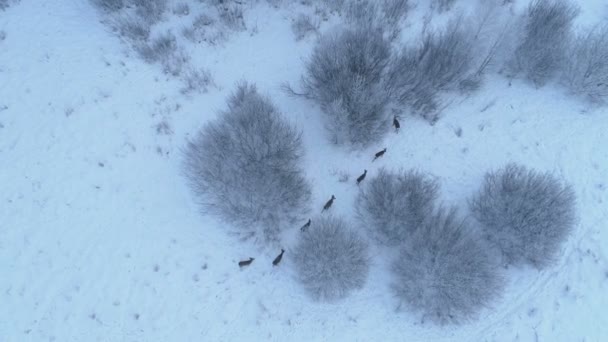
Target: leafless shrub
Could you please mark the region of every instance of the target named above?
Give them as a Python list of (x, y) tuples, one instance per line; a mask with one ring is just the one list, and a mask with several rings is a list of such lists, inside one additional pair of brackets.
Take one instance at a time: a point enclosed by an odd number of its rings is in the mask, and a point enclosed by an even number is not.
[(189, 94), (193, 92), (206, 93), (211, 85), (213, 85), (213, 79), (211, 74), (208, 70), (203, 68), (199, 69), (189, 68), (185, 73), (183, 79), (184, 86), (180, 91), (184, 94)]
[(173, 76), (177, 76), (181, 75), (184, 70), (188, 65), (190, 58), (182, 49), (178, 49), (160, 60), (163, 68), (163, 73), (169, 74)]
[(120, 17), (117, 21), (117, 25), (120, 35), (130, 41), (134, 42), (138, 42), (145, 41), (149, 38), (150, 34), (150, 24), (137, 17), (132, 17), (129, 16), (125, 17)]
[(228, 100), (228, 109), (215, 121), (204, 127), (195, 138), (190, 141), (185, 152), (185, 173), (195, 194), (201, 202), (201, 208), (206, 212), (216, 214), (226, 221), (236, 225), (242, 238), (252, 238), (261, 243), (275, 243), (279, 241), (281, 232), (309, 211), (310, 186), (304, 177), (300, 164), (304, 152), (301, 140), (301, 134), (284, 120), (279, 112), (269, 99), (259, 94), (254, 85), (242, 84)]
[(362, 288), (366, 282), (369, 271), (369, 259), (368, 244), (360, 235), (350, 228), (344, 220), (332, 217), (321, 217), (313, 219), (311, 227), (305, 233), (300, 235), (300, 240), (293, 252), (293, 259), (298, 279), (314, 299), (322, 301), (333, 301), (342, 299), (354, 290)]
[(167, 0), (131, 0), (136, 8), (136, 13), (143, 19), (152, 24), (158, 22), (162, 17), (167, 8)]
[(541, 86), (556, 75), (565, 61), (568, 47), (572, 37), (572, 24), (579, 12), (577, 7), (566, 0), (535, 0), (530, 4), (523, 22), (523, 37), (515, 52), (513, 59), (507, 64), (512, 74), (523, 73), (525, 77), (537, 86)]
[(416, 48), (406, 47), (392, 63), (388, 79), (388, 83), (394, 97), (398, 103), (409, 106), (413, 112), (419, 114), (429, 121), (433, 122), (437, 119), (440, 106), (438, 98), (438, 93), (457, 90), (461, 82), (469, 78), (474, 70), (474, 46), (470, 31), (462, 23), (462, 19), (450, 23), (444, 31), (440, 33), (428, 32), (425, 36), (421, 45)]
[(388, 97), (384, 88), (383, 80), (390, 57), (390, 45), (379, 30), (359, 29), (347, 29), (334, 34), (329, 34), (323, 37), (315, 48), (307, 66), (307, 73), (302, 80), (306, 96), (317, 101), (327, 116), (327, 127), (333, 143), (340, 144), (348, 144), (360, 147), (365, 146), (378, 139), (387, 132), (389, 118), (386, 109)]
[(244, 18), (244, 14), (241, 5), (237, 4), (224, 4), (217, 7), (220, 20), (224, 25), (233, 30), (241, 31), (246, 29)]
[(483, 235), (489, 242), (500, 250), (507, 264), (519, 265), (527, 263), (539, 269), (546, 267), (554, 260), (561, 246), (573, 229), (576, 217), (575, 194), (571, 186), (563, 183), (550, 173), (540, 173), (512, 163), (499, 170), (487, 173), (481, 191), (470, 201), (470, 207), (474, 217), (479, 221), (483, 230)]
[(411, 112), (420, 116), (432, 123), (438, 119), (441, 111), (445, 106), (442, 99), (446, 94), (456, 92), (472, 92), (480, 87), (483, 77), (494, 58), (500, 37), (487, 36), (486, 32), (490, 13), (478, 21), (465, 21), (463, 16), (451, 21), (442, 31), (438, 32), (427, 30), (420, 45), (416, 47), (405, 47), (392, 62), (388, 73), (387, 84), (393, 99), (399, 104), (409, 107)]
[(439, 12), (442, 12), (449, 11), (452, 7), (456, 1), (457, 0), (432, 0), (431, 3), (431, 7)]
[(146, 62), (153, 63), (158, 61), (162, 61), (167, 59), (173, 54), (177, 51), (177, 43), (176, 38), (171, 32), (167, 32), (160, 35), (153, 39), (151, 43), (142, 42), (136, 45), (136, 49), (140, 55)]
[(365, 183), (356, 200), (355, 205), (357, 216), (361, 223), (368, 231), (369, 235), (382, 244), (393, 246), (403, 243), (411, 236), (434, 211), (439, 190), (439, 186), (436, 180), (428, 175), (415, 171), (409, 171), (389, 172), (384, 169), (380, 169), (377, 175)]
[(356, 28), (366, 27), (384, 32), (388, 39), (393, 40), (399, 36), (400, 32), (400, 23), (407, 15), (410, 9), (410, 5), (409, 0), (386, 0), (380, 1), (362, 0), (349, 2), (346, 11), (346, 21)]
[(215, 23), (215, 19), (212, 17), (204, 13), (199, 15), (194, 19), (193, 24), (192, 24), (194, 28), (201, 28), (213, 25)]
[(456, 208), (449, 209), (441, 209), (427, 219), (417, 231), (406, 239), (404, 244), (400, 246), (401, 252), (398, 259), (393, 262), (393, 270), (395, 277), (393, 288), (395, 294), (407, 308), (422, 314), (422, 318), (441, 324), (465, 322), (477, 316), (479, 310), (489, 305), (490, 301), (498, 296), (503, 283), (486, 245), (478, 237), (467, 223), (457, 217)]
[[(102, 10), (106, 12), (115, 12), (124, 8), (125, 6), (125, 0), (91, 0), (95, 6)], [(5, 9), (8, 5), (8, 0), (0, 0), (0, 9), (3, 9), (3, 4), (4, 2)]]
[(565, 62), (564, 70), (562, 74), (562, 81), (568, 88), (573, 93), (579, 96), (584, 97), (596, 103), (605, 103), (608, 99), (608, 23), (595, 28), (586, 34), (582, 34), (575, 39), (569, 50), (568, 57)]
[(189, 15), (190, 11), (190, 9), (188, 3), (179, 3), (175, 5), (172, 10), (173, 14), (180, 16), (185, 16)]
[(313, 19), (309, 16), (304, 14), (300, 14), (297, 19), (293, 21), (292, 26), (292, 30), (296, 36), (296, 40), (300, 40), (304, 38), (309, 34), (317, 32), (319, 26), (319, 22), (313, 22)]

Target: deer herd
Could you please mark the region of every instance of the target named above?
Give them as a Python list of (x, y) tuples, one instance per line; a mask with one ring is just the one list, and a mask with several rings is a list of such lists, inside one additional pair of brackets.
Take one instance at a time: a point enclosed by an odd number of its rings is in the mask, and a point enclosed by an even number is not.
[[(321, 211), (321, 213), (329, 210), (332, 206), (336, 198), (333, 194), (330, 199), (326, 202)], [(285, 250), (282, 248), (280, 253), (272, 262), (273, 266), (278, 266), (282, 259)], [(240, 261), (238, 264), (240, 268), (250, 265), (255, 259), (250, 257), (249, 260)], [(387, 152), (386, 146), (384, 149), (379, 151), (375, 153), (372, 162), (381, 157)], [(400, 128), (400, 124), (397, 116), (394, 116), (393, 121), (393, 125), (395, 129), (396, 133), (398, 133)], [(367, 169), (364, 169), (364, 171), (356, 180), (357, 187), (365, 178), (367, 174)], [(312, 222), (310, 218), (304, 225), (300, 228), (301, 232), (306, 232)]]

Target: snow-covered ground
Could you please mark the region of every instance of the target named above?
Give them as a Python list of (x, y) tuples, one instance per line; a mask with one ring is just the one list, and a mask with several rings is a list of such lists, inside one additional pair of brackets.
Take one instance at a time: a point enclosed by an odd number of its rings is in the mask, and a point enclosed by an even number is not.
[[(319, 109), (306, 100), (287, 96), (281, 89), (282, 82), (297, 84), (315, 37), (296, 41), (289, 25), (301, 6), (282, 5), (277, 9), (264, 2), (246, 6), (246, 31), (232, 33), (223, 44), (186, 44), (193, 65), (209, 68), (216, 84), (207, 93), (183, 95), (179, 79), (163, 74), (159, 65), (143, 63), (101, 20), (103, 16), (87, 0), (23, 0), (0, 12), (0, 31), (6, 32), (0, 48), (0, 341), (383, 341), (608, 341), (608, 146), (608, 108), (595, 108), (551, 85), (536, 90), (527, 83), (492, 74), (479, 93), (452, 103), (434, 127), (417, 118), (403, 118), (401, 132), (366, 150), (354, 152), (328, 144)], [(550, 170), (572, 183), (576, 191), (580, 219), (554, 266), (540, 272), (532, 269), (512, 268), (505, 271), (506, 290), (476, 321), (458, 326), (422, 325), (415, 315), (396, 310), (398, 303), (389, 290), (390, 279), (383, 250), (372, 250), (373, 264), (366, 287), (335, 304), (314, 303), (294, 279), (288, 252), (279, 268), (270, 265), (278, 250), (260, 250), (227, 234), (225, 224), (212, 217), (201, 215), (180, 172), (181, 150), (187, 138), (218, 113), (238, 80), (255, 82), (304, 133), (307, 176), (313, 184), (313, 208), (318, 209), (332, 193), (337, 196), (333, 211), (352, 219), (353, 200), (357, 192), (353, 179), (366, 167), (371, 178), (380, 166), (415, 168), (432, 173), (441, 179), (441, 201), (465, 207), (466, 199), (477, 190), (485, 172), (512, 160), (540, 170)], [(587, 26), (607, 18), (608, 11), (603, 0), (580, 1), (581, 15), (576, 23)], [(251, 256), (257, 258), (251, 266), (240, 271), (236, 263)], [(371, 165), (372, 155), (387, 146), (386, 156)], [(339, 182), (341, 172), (351, 175), (351, 182)], [(327, 30), (334, 24), (331, 20), (320, 27)], [(174, 18), (161, 25), (180, 22)]]

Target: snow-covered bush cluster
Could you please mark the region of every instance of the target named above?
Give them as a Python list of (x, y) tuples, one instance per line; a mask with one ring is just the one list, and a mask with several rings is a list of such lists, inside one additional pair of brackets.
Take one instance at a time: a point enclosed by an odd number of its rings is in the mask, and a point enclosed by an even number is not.
[(307, 66), (307, 73), (303, 80), (306, 96), (317, 101), (327, 116), (327, 125), (333, 143), (366, 146), (382, 137), (387, 131), (389, 120), (387, 109), (388, 97), (383, 82), (390, 55), (390, 46), (381, 31), (364, 28), (346, 29), (326, 35), (321, 39), (315, 48)]
[[(468, 92), (478, 89), (484, 73), (494, 57), (497, 38), (487, 34), (488, 16), (484, 12), (484, 20), (466, 20), (462, 16), (452, 20), (441, 30), (425, 29), (419, 44), (399, 47), (393, 54), (390, 42), (398, 36), (399, 25), (404, 19), (411, 6), (408, 1), (355, 1), (346, 6), (345, 17), (348, 24), (338, 32), (327, 33), (321, 37), (307, 64), (307, 71), (303, 79), (304, 95), (316, 101), (329, 119), (329, 129), (333, 143), (345, 143), (357, 146), (365, 146), (380, 139), (388, 130), (390, 122), (387, 118), (387, 108), (401, 107), (432, 122), (436, 121), (443, 105), (441, 97), (445, 93), (457, 91)], [(490, 36), (490, 43), (481, 40)]]
[(501, 279), (485, 245), (467, 223), (458, 217), (455, 208), (449, 210), (441, 209), (428, 216), (421, 226), (407, 238), (400, 247), (400, 254), (393, 264), (395, 279), (393, 286), (396, 295), (409, 308), (422, 313), (423, 317), (440, 324), (451, 323), (459, 323), (475, 317), (479, 309), (484, 307), (497, 296), (502, 284)]
[(412, 6), (409, 0), (387, 0), (381, 1), (361, 0), (359, 1), (350, 1), (346, 7), (344, 13), (345, 19), (348, 24), (355, 28), (360, 28), (365, 27), (371, 29), (382, 31), (388, 39), (392, 41), (399, 36), (401, 29), (401, 23), (406, 17)]
[(548, 265), (556, 256), (561, 246), (573, 228), (575, 221), (575, 196), (571, 187), (562, 183), (549, 173), (540, 173), (515, 164), (509, 164), (502, 169), (487, 173), (481, 191), (471, 200), (470, 207), (473, 215), (481, 225), (484, 237), (501, 251), (506, 263), (517, 265), (527, 263), (539, 269)]
[(442, 92), (460, 90), (475, 89), (476, 87), (473, 83), (480, 82), (481, 73), (475, 73), (481, 70), (482, 62), (479, 57), (486, 57), (480, 49), (476, 49), (478, 43), (471, 37), (475, 34), (460, 18), (449, 23), (443, 32), (427, 32), (419, 47), (405, 47), (395, 59), (391, 66), (388, 81), (393, 96), (397, 103), (409, 107), (412, 111), (432, 122), (436, 120), (440, 110), (439, 96)]
[(553, 80), (558, 80), (573, 94), (597, 104), (604, 104), (608, 98), (608, 66), (606, 62), (608, 55), (608, 25), (602, 23), (583, 33), (578, 34), (574, 33), (574, 21), (579, 13), (578, 7), (573, 3), (567, 0), (535, 0), (530, 3), (525, 14), (518, 23), (520, 29), (515, 31), (517, 44), (513, 53), (513, 57), (506, 63), (511, 76), (521, 74), (538, 87), (542, 86)]
[(513, 59), (509, 65), (513, 72), (522, 74), (529, 80), (538, 86), (542, 86), (557, 75), (561, 69), (567, 57), (568, 48), (572, 38), (572, 24), (578, 13), (578, 9), (566, 0), (534, 0), (529, 6), (526, 14), (522, 20), (521, 26), (522, 30), (520, 42), (515, 51)]
[(608, 24), (604, 24), (592, 29), (589, 33), (580, 34), (569, 48), (562, 78), (563, 82), (573, 94), (586, 98), (596, 103), (601, 103), (608, 100)]
[(207, 92), (209, 87), (213, 86), (213, 78), (210, 71), (202, 68), (198, 69), (190, 68), (184, 73), (184, 87), (182, 87), (181, 92), (184, 94), (190, 94), (195, 92), (202, 93)]
[(95, 5), (101, 9), (105, 11), (111, 12), (116, 11), (121, 9), (126, 6), (125, 0), (92, 0)]
[(300, 14), (292, 23), (292, 30), (296, 38), (296, 40), (300, 40), (304, 38), (310, 34), (317, 32), (319, 27), (319, 23), (314, 21), (314, 20), (310, 15)]
[(158, 22), (167, 9), (167, 0), (131, 0), (136, 9), (136, 13), (145, 21), (151, 24)]
[(244, 83), (238, 86), (237, 90), (228, 100), (228, 110), (222, 112), (219, 118), (202, 129), (196, 137), (189, 142), (185, 154), (185, 173), (204, 210), (217, 215), (237, 227), (242, 238), (253, 238), (261, 244), (277, 242), (283, 229), (306, 212), (311, 194), (310, 186), (303, 175), (300, 163), (304, 152), (299, 131), (287, 123), (269, 99), (259, 94), (254, 85)]
[[(608, 63), (604, 63), (608, 49), (605, 44), (608, 30), (602, 26), (574, 40), (573, 22), (578, 14), (578, 8), (567, 0), (533, 0), (518, 21), (508, 23), (506, 11), (500, 8), (510, 3), (497, 1), (479, 6), (477, 15), (468, 17), (458, 15), (441, 28), (432, 28), (425, 25), (419, 43), (404, 45), (395, 43), (395, 53), (389, 43), (399, 34), (398, 30), (412, 5), (407, 1), (386, 1), (378, 2), (363, 0), (342, 2), (339, 9), (347, 22), (341, 30), (324, 34), (317, 44), (307, 64), (306, 74), (303, 78), (304, 95), (316, 101), (327, 116), (332, 142), (362, 147), (380, 139), (389, 127), (386, 116), (387, 108), (399, 108), (420, 116), (433, 124), (457, 93), (469, 93), (480, 88), (485, 74), (490, 70), (503, 68), (512, 76), (521, 75), (539, 87), (558, 77), (573, 93), (589, 98), (595, 102), (604, 102), (608, 93)], [(432, 6), (440, 11), (448, 11), (456, 1), (432, 1)]]
[[(202, 68), (193, 66), (189, 55), (183, 47), (184, 40), (199, 43), (204, 42), (214, 45), (226, 40), (230, 32), (246, 29), (242, 2), (214, 1), (198, 1), (194, 3), (180, 2), (170, 2), (166, 0), (91, 0), (94, 5), (102, 11), (115, 31), (144, 61), (151, 63), (158, 63), (166, 74), (181, 78), (184, 84), (183, 93), (191, 92), (195, 88), (202, 92), (215, 83), (207, 78), (211, 75), (201, 73)], [(180, 20), (191, 23), (181, 27), (181, 36), (177, 36), (172, 31), (159, 29), (162, 21), (172, 20), (172, 15)]]
[(177, 41), (175, 35), (169, 32), (167, 32), (155, 37), (152, 40), (149, 44), (141, 44), (137, 46), (137, 50), (141, 58), (147, 62), (151, 63), (161, 61), (165, 61), (169, 59), (177, 50)]
[(343, 298), (353, 290), (362, 288), (366, 282), (369, 268), (368, 244), (361, 236), (348, 226), (347, 222), (342, 219), (334, 217), (320, 217), (313, 220), (311, 227), (301, 236), (292, 254), (293, 261), (299, 280), (315, 300), (332, 301)]
[(382, 246), (395, 247), (401, 252), (393, 264), (394, 281), (393, 289), (396, 296), (406, 307), (439, 324), (463, 322), (473, 318), (497, 296), (503, 281), (497, 272), (499, 263), (494, 256), (502, 254), (508, 264), (519, 265), (526, 263), (540, 269), (549, 265), (572, 230), (575, 222), (575, 198), (573, 190), (548, 173), (541, 174), (509, 163), (504, 169), (487, 174), (481, 191), (470, 201), (469, 210), (480, 224), (474, 225), (458, 216), (456, 208), (438, 208), (437, 203), (439, 186), (434, 178), (416, 171), (402, 171), (394, 173), (382, 169), (362, 187), (355, 204), (356, 211), (361, 227)]
[(431, 2), (431, 6), (438, 11), (441, 12), (449, 11), (452, 7), (456, 1), (457, 0), (432, 0)]
[(367, 229), (369, 234), (381, 243), (391, 246), (399, 245), (407, 240), (433, 212), (439, 193), (439, 185), (435, 179), (420, 172), (402, 170), (398, 172), (390, 172), (384, 169), (380, 169), (375, 177), (369, 180), (359, 193), (356, 202), (356, 211), (363, 227)]
[[(392, 248), (392, 291), (403, 306), (438, 324), (459, 323), (473, 318), (498, 295), (503, 283), (495, 256), (501, 255), (509, 265), (530, 264), (540, 270), (554, 260), (575, 223), (575, 198), (573, 190), (553, 177), (510, 164), (504, 168), (487, 174), (481, 190), (470, 200), (467, 208), (476, 221), (462, 219), (455, 207), (448, 209), (439, 206), (439, 180), (425, 173), (412, 170), (389, 171), (381, 168), (362, 183), (355, 202), (356, 224), (328, 215), (314, 218), (298, 235), (296, 244), (287, 255), (295, 269), (298, 281), (316, 301), (340, 300), (366, 285), (370, 264), (368, 236), (376, 242), (375, 248)], [(513, 75), (520, 75), (539, 86), (557, 78), (574, 93), (601, 102), (608, 94), (608, 26), (600, 26), (573, 41), (572, 24), (578, 9), (565, 0), (534, 0), (520, 19), (520, 27), (511, 35), (515, 43), (501, 45), (501, 35), (491, 23), (499, 11), (488, 10), (475, 18), (458, 15), (439, 27), (424, 25), (419, 39), (407, 45), (398, 38), (405, 19), (414, 5), (410, 0), (315, 1), (344, 19), (344, 25), (328, 33), (311, 14), (301, 14), (291, 25), (298, 41), (312, 33), (322, 33), (306, 65), (301, 95), (318, 103), (333, 143), (363, 148), (379, 141), (389, 130), (394, 110), (404, 109), (433, 123), (453, 96), (478, 90), (489, 67), (502, 67)], [(238, 236), (265, 245), (283, 244), (283, 233), (308, 213), (312, 191), (301, 166), (304, 152), (300, 132), (285, 120), (270, 99), (260, 94), (254, 84), (242, 83), (228, 99), (227, 109), (190, 140), (184, 152), (184, 173), (203, 211), (215, 215), (233, 226)], [(213, 83), (210, 71), (193, 67), (180, 45), (186, 41), (217, 45), (228, 33), (246, 29), (242, 2), (213, 0), (193, 2), (170, 2), (166, 0), (92, 0), (113, 22), (117, 31), (146, 62), (162, 64), (164, 73), (184, 78), (183, 95), (206, 91)], [(188, 23), (178, 36), (156, 24), (173, 14)], [(430, 7), (443, 15), (458, 4), (453, 0), (433, 0)]]
[(360, 192), (356, 202), (357, 216), (362, 227), (383, 246), (397, 247), (400, 256), (393, 262), (394, 279), (393, 284), (394, 293), (401, 303), (411, 310), (422, 313), (423, 317), (441, 324), (461, 322), (473, 317), (496, 296), (501, 283), (487, 245), (479, 239), (475, 231), (464, 221), (457, 218), (456, 209), (447, 210), (437, 207), (436, 203), (439, 195), (439, 184), (433, 177), (417, 171), (407, 171), (391, 172), (381, 169), (376, 177), (369, 180)]

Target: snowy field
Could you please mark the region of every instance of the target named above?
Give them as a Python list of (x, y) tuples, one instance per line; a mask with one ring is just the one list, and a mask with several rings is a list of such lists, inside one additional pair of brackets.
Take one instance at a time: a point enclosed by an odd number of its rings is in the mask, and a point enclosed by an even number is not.
[[(607, 341), (608, 331), (608, 107), (592, 105), (552, 82), (538, 89), (525, 80), (489, 72), (479, 92), (454, 98), (434, 126), (419, 117), (402, 115), (401, 130), (362, 150), (330, 145), (323, 126), (321, 110), (312, 101), (286, 95), (281, 86), (285, 81), (297, 86), (317, 37), (313, 33), (297, 41), (290, 25), (300, 12), (318, 18), (320, 33), (330, 30), (341, 21), (340, 15), (317, 16), (313, 6), (287, 1), (253, 1), (242, 6), (245, 25), (212, 42), (193, 42), (182, 37), (182, 28), (191, 23), (199, 2), (191, 1), (191, 13), (172, 13), (174, 1), (152, 31), (172, 30), (192, 66), (208, 70), (212, 80), (205, 91), (184, 92), (183, 78), (164, 71), (160, 63), (146, 63), (112, 27), (111, 18), (85, 0), (8, 0), (9, 6), (0, 12), (0, 271), (0, 341), (541, 341)], [(371, 247), (372, 264), (366, 286), (343, 300), (331, 304), (313, 301), (296, 281), (289, 251), (300, 227), (296, 224), (284, 242), (287, 251), (280, 266), (271, 266), (279, 250), (258, 247), (227, 234), (227, 225), (213, 216), (201, 214), (181, 171), (185, 141), (226, 108), (226, 99), (240, 79), (253, 82), (303, 134), (306, 176), (312, 184), (312, 209), (315, 216), (332, 193), (338, 197), (331, 210), (350, 219), (358, 189), (353, 180), (366, 168), (371, 178), (381, 166), (413, 168), (432, 173), (441, 181), (440, 201), (466, 208), (466, 201), (478, 188), (486, 172), (511, 161), (558, 175), (573, 185), (577, 198), (578, 221), (554, 264), (540, 271), (527, 266), (504, 269), (505, 291), (473, 320), (456, 326), (421, 322), (417, 315), (400, 309), (390, 289), (389, 255), (384, 249)], [(601, 0), (580, 1), (575, 27), (588, 27), (608, 18), (608, 6)], [(402, 39), (413, 39), (408, 30), (417, 31), (430, 9), (426, 1), (421, 0), (407, 17)], [(438, 22), (467, 6), (469, 1), (460, 0), (450, 12), (435, 15)], [(386, 146), (387, 154), (372, 164), (373, 154)], [(250, 266), (239, 270), (238, 261), (256, 257)], [(516, 0), (510, 11), (521, 11), (526, 1)], [(348, 182), (339, 181), (342, 174), (351, 175)]]

